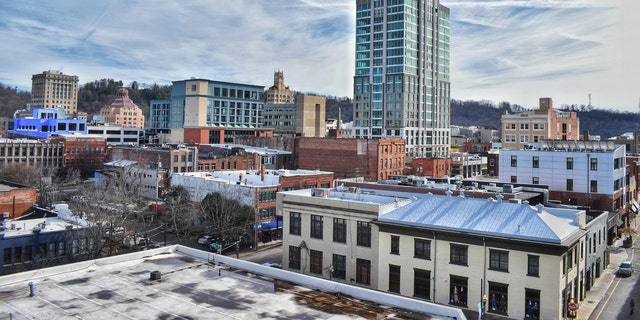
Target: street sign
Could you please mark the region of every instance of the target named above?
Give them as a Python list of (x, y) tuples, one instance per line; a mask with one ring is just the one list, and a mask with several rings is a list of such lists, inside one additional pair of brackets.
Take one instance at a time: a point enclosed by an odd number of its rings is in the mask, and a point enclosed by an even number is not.
[(568, 305), (568, 309), (573, 312), (577, 311), (578, 308), (576, 304), (574, 303), (569, 303)]

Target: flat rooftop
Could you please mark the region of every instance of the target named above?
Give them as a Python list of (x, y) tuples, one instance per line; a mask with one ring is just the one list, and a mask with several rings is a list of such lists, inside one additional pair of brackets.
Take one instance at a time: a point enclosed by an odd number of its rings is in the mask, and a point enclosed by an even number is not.
[[(11, 316), (15, 319), (57, 319), (66, 318), (89, 319), (368, 319), (379, 318), (412, 319), (464, 319), (464, 315), (450, 308), (390, 295), (389, 302), (398, 299), (406, 303), (444, 311), (447, 315), (436, 315), (367, 302), (345, 294), (328, 293), (295, 285), (291, 282), (276, 279), (290, 279), (309, 278), (313, 281), (328, 281), (181, 246), (171, 246), (151, 250), (9, 275), (0, 277), (0, 318), (7, 319)], [(339, 289), (341, 284), (329, 281), (333, 288)], [(280, 275), (273, 278), (269, 274)]]

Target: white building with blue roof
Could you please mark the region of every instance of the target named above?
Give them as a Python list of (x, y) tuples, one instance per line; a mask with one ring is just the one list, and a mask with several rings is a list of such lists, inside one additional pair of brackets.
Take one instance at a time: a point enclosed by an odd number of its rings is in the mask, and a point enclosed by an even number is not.
[(499, 194), (493, 199), (480, 199), (461, 196), (407, 193), (382, 190), (360, 190), (314, 189), (278, 193), (277, 213), (283, 215), (283, 266), (287, 269), (437, 303), (452, 305), (477, 311), (479, 302), (486, 298), (483, 311), (511, 318), (563, 318), (563, 308), (570, 298), (580, 301), (594, 280), (591, 262), (606, 260), (606, 213), (593, 218), (585, 210), (556, 208), (503, 201)]

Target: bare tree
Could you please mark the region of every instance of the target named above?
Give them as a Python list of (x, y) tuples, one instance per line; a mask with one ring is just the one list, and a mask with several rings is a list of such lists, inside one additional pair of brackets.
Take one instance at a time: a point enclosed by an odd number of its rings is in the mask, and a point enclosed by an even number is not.
[(185, 238), (189, 236), (189, 232), (192, 228), (197, 217), (194, 213), (192, 201), (191, 203), (190, 196), (187, 190), (182, 186), (173, 186), (167, 194), (163, 211), (167, 213), (165, 217), (168, 224), (172, 226), (179, 238)]
[(76, 197), (72, 203), (72, 211), (83, 217), (94, 232), (89, 236), (91, 244), (83, 247), (91, 251), (86, 254), (90, 256), (103, 254), (110, 255), (129, 250), (131, 245), (136, 245), (139, 239), (144, 238), (150, 227), (151, 221), (144, 214), (147, 202), (140, 195), (139, 181), (141, 176), (135, 167), (125, 167), (118, 170), (104, 172), (100, 179), (99, 186), (83, 185), (80, 191), (80, 196)]
[(242, 205), (231, 195), (223, 195), (217, 192), (209, 194), (202, 200), (199, 212), (199, 220), (203, 231), (213, 236), (221, 241), (236, 241), (243, 237), (250, 237), (252, 224), (255, 220), (254, 216), (255, 212), (253, 207), (246, 205)]

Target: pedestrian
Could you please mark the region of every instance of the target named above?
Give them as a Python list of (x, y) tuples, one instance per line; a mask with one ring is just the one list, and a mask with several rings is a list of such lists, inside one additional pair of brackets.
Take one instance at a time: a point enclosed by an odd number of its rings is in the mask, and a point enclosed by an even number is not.
[(630, 315), (633, 315), (635, 310), (635, 304), (633, 299), (630, 299)]

